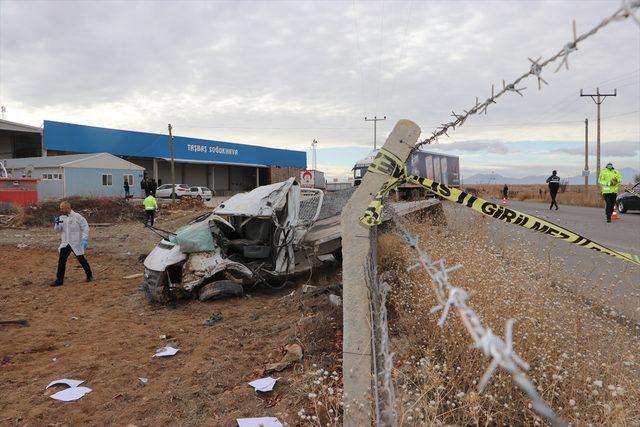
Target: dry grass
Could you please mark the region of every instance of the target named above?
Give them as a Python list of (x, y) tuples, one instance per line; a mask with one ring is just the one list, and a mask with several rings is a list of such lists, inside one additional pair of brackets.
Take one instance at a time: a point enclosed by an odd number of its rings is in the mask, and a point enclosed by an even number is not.
[[(560, 205), (573, 205), (595, 207), (604, 207), (604, 202), (597, 186), (589, 186), (588, 192), (585, 192), (584, 186), (578, 185), (568, 185), (565, 192), (559, 192), (556, 199)], [(511, 200), (540, 202), (550, 203), (551, 199), (546, 185), (509, 185), (510, 197)], [(502, 199), (502, 185), (490, 185), (481, 184), (475, 185), (465, 186), (465, 191), (483, 198), (496, 199)]]
[[(63, 199), (70, 202), (73, 210), (81, 214), (86, 218), (88, 222), (115, 222), (135, 220), (141, 220), (145, 217), (141, 206), (135, 206), (120, 198), (93, 198), (71, 197)], [(15, 213), (12, 222), (12, 226), (42, 226), (53, 225), (53, 216), (60, 215), (59, 208), (60, 201), (46, 201), (33, 206), (24, 207), (20, 206), (15, 208)]]
[[(486, 218), (471, 217), (464, 226), (455, 229), (429, 226), (420, 221), (409, 222), (410, 229), (420, 236), (420, 241), (434, 259), (446, 258), (448, 264), (463, 263), (465, 268), (452, 275), (452, 283), (468, 290), (471, 296), (469, 304), (495, 333), (503, 335), (505, 320), (515, 318), (514, 349), (532, 366), (528, 373), (541, 395), (564, 420), (579, 425), (640, 425), (640, 385), (637, 325), (621, 324), (599, 312), (565, 289), (569, 281), (562, 272), (540, 267), (540, 261), (530, 253), (525, 245), (505, 251), (492, 245), (486, 233)], [(429, 310), (436, 304), (424, 272), (415, 270), (407, 274), (406, 267), (415, 263), (415, 254), (396, 234), (382, 234), (379, 241), (379, 264), (381, 272), (390, 272), (392, 289), (389, 302), (392, 349), (395, 353), (394, 376), (400, 425), (452, 424), (457, 425), (538, 425), (544, 423), (532, 410), (526, 396), (513, 385), (508, 374), (501, 372), (495, 374), (482, 396), (476, 392), (476, 385), (489, 363), (478, 350), (468, 348), (471, 341), (458, 319), (452, 313), (442, 330), (436, 324), (439, 314), (430, 314)]]

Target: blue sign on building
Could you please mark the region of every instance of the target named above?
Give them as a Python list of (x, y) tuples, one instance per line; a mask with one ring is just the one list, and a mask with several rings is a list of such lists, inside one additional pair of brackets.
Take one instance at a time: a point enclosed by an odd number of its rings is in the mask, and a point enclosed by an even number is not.
[[(120, 156), (124, 156), (168, 159), (170, 157), (168, 135), (105, 128), (50, 121), (44, 121), (43, 143), (46, 149), (77, 153), (93, 153), (106, 152)], [(175, 160), (251, 166), (272, 166), (306, 168), (306, 152), (302, 151), (269, 148), (257, 146), (185, 137), (174, 136), (174, 156)]]

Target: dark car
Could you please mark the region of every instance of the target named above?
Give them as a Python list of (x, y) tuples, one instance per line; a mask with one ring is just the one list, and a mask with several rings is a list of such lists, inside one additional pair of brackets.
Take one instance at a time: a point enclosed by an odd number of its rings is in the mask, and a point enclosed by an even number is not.
[(625, 190), (625, 192), (617, 196), (616, 202), (619, 212), (623, 213), (629, 210), (640, 210), (640, 182), (634, 185), (631, 190)]

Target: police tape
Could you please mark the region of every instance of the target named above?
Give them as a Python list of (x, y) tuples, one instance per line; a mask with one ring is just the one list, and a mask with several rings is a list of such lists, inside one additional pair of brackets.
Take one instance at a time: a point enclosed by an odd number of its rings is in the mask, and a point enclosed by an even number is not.
[(384, 200), (390, 191), (407, 182), (420, 186), (433, 193), (445, 199), (466, 207), (482, 214), (504, 222), (523, 227), (536, 232), (549, 235), (580, 246), (636, 264), (640, 266), (640, 256), (614, 250), (546, 220), (493, 203), (460, 190), (426, 178), (413, 175), (407, 175), (404, 163), (395, 154), (381, 148), (367, 171), (389, 176), (389, 179), (376, 194), (359, 221), (368, 226), (373, 226), (381, 223)]

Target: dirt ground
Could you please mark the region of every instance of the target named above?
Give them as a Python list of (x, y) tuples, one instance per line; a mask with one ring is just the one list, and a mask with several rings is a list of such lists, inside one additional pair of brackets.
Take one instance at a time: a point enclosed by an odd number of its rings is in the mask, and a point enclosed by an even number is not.
[[(275, 416), (290, 425), (297, 425), (299, 418), (296, 412), (310, 404), (306, 391), (314, 371), (320, 368), (336, 372), (341, 346), (341, 308), (330, 305), (326, 293), (312, 298), (302, 294), (301, 287), (309, 277), (301, 277), (283, 289), (249, 289), (244, 297), (210, 302), (186, 301), (171, 307), (149, 306), (138, 287), (140, 279), (124, 280), (123, 276), (143, 272), (139, 257), (147, 253), (160, 239), (140, 224), (127, 223), (92, 229), (87, 257), (93, 268), (96, 280), (90, 284), (84, 283), (84, 274), (72, 256), (69, 260), (65, 285), (56, 289), (48, 286), (55, 274), (58, 236), (50, 229), (0, 230), (0, 248), (4, 255), (0, 260), (0, 316), (4, 319), (26, 318), (31, 326), (0, 326), (0, 425), (234, 425), (238, 417)], [(281, 360), (284, 345), (299, 343), (304, 349), (303, 361), (271, 376), (281, 377), (273, 392), (259, 395), (246, 383), (263, 376), (264, 365)], [(44, 390), (49, 381), (62, 378), (82, 379), (93, 391), (78, 401), (67, 403), (52, 400), (48, 396), (62, 389), (57, 386)], [(342, 280), (336, 263), (314, 272), (313, 285), (334, 284)], [(160, 219), (157, 227), (173, 229), (199, 214), (178, 212)], [(171, 344), (181, 350), (174, 357), (152, 358), (155, 349)], [(224, 319), (210, 327), (202, 325), (215, 312), (220, 312)], [(146, 386), (139, 377), (149, 378)], [(161, 335), (176, 339), (167, 342)]]

